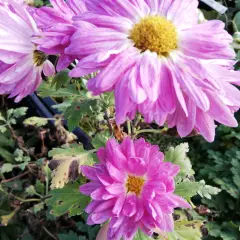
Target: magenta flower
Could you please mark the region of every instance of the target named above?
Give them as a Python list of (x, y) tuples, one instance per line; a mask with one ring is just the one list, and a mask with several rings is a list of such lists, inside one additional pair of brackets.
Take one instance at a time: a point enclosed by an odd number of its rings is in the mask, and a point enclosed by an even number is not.
[(38, 87), (42, 80), (41, 74), (42, 70), (46, 76), (53, 75), (55, 71), (54, 67), (51, 62), (47, 60), (47, 56), (42, 52), (37, 50), (35, 44), (31, 43), (32, 35), (38, 33), (38, 30), (34, 21), (31, 15), (32, 10), (22, 3), (18, 3), (12, 0), (8, 0), (4, 4), (0, 5), (0, 58), (0, 94), (10, 94), (10, 97), (16, 97), (14, 101), (18, 102), (24, 97), (32, 93)]
[(138, 110), (148, 123), (154, 121), (161, 126), (167, 121), (169, 128), (176, 127), (180, 136), (184, 137), (190, 134), (194, 129), (201, 133), (208, 141), (213, 141), (215, 134), (215, 121), (231, 127), (237, 127), (237, 122), (234, 117), (234, 113), (240, 108), (240, 92), (231, 84), (239, 84), (240, 73), (233, 71), (235, 52), (230, 46), (232, 38), (224, 29), (223, 21), (213, 20), (198, 24), (198, 0), (117, 0), (113, 1), (105, 0), (86, 0), (87, 7), (93, 11), (74, 18), (79, 29), (72, 37), (71, 45), (64, 51), (68, 54), (78, 55), (80, 61), (75, 69), (71, 71), (71, 76), (77, 77), (100, 70), (99, 74), (88, 82), (88, 87), (95, 95), (114, 90), (116, 106), (116, 120), (119, 125), (128, 119), (133, 119)]
[(74, 16), (82, 13), (86, 11), (85, 3), (81, 0), (67, 0), (66, 2), (63, 0), (49, 0), (54, 8), (48, 7), (43, 7), (35, 11), (35, 17), (37, 21), (38, 25), (43, 31), (35, 40), (35, 43), (39, 44), (38, 49), (48, 54), (60, 54), (57, 66), (57, 70), (59, 71), (66, 68), (70, 63), (74, 61), (75, 57), (71, 55), (64, 54), (64, 49), (69, 46), (71, 37), (75, 31), (75, 27), (71, 24), (73, 23), (72, 18)]
[(92, 201), (85, 210), (89, 215), (87, 224), (91, 225), (96, 224), (101, 224), (109, 220), (110, 221), (108, 235), (108, 240), (119, 240), (122, 238), (132, 240), (139, 227), (146, 235), (151, 235), (156, 228), (166, 232), (173, 231), (174, 227), (174, 223), (172, 214), (175, 208), (179, 207), (190, 208), (190, 205), (182, 198), (174, 194), (175, 187), (174, 178), (179, 173), (179, 166), (173, 164), (169, 162), (163, 162), (164, 155), (159, 150), (158, 146), (154, 146), (141, 139), (134, 141), (126, 137), (120, 145), (114, 139), (110, 139), (107, 143), (106, 148), (100, 148), (97, 153), (100, 163), (93, 166), (81, 166), (82, 173), (92, 181), (80, 187), (80, 191), (84, 194), (91, 196)]

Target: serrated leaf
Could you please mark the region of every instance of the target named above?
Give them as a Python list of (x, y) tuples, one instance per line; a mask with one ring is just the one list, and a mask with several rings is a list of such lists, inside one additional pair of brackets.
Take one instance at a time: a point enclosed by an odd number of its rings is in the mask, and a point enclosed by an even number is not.
[(76, 183), (68, 183), (64, 188), (51, 190), (49, 193), (52, 197), (46, 200), (47, 205), (48, 205), (52, 208), (51, 213), (55, 216), (60, 216), (66, 213), (68, 213), (69, 217), (77, 215), (80, 215), (89, 202), (90, 198), (80, 193), (79, 188), (79, 183), (75, 182)]
[(79, 240), (79, 236), (75, 233), (72, 231), (71, 231), (67, 234), (58, 234), (58, 236), (59, 240)]
[(198, 182), (193, 182), (186, 180), (186, 181), (176, 184), (175, 193), (177, 195), (181, 196), (189, 201), (193, 196), (197, 195), (197, 192), (202, 188), (202, 184)]
[(17, 118), (24, 116), (25, 116), (28, 109), (27, 107), (22, 107), (14, 109), (13, 114), (14, 117)]
[(25, 192), (30, 196), (36, 195), (37, 193), (34, 186), (32, 185), (31, 185), (25, 189)]
[(55, 97), (70, 97), (74, 98), (82, 96), (79, 90), (77, 90), (76, 86), (72, 85), (74, 84), (70, 84), (65, 88), (61, 88), (57, 90), (56, 91), (55, 87), (51, 87), (51, 86), (49, 83), (43, 82), (39, 88), (38, 87), (38, 92), (41, 97), (50, 97), (48, 96)]
[(71, 104), (72, 105), (68, 107), (64, 113), (64, 117), (68, 120), (68, 125), (69, 131), (72, 131), (75, 127), (79, 126), (79, 124), (82, 118), (87, 115), (88, 116), (90, 117), (94, 115), (99, 108), (100, 104), (100, 101), (97, 99), (87, 99), (86, 101), (80, 102), (76, 101)]
[(45, 126), (46, 124), (47, 126), (48, 120), (49, 119), (37, 117), (31, 117), (26, 119), (25, 119), (23, 123), (28, 126), (41, 127)]
[(77, 178), (80, 173), (80, 166), (83, 165), (91, 165), (94, 163), (92, 155), (92, 151), (88, 151), (84, 150), (82, 146), (77, 144), (72, 144), (74, 145), (66, 146), (62, 148), (53, 149), (53, 150), (49, 152), (49, 157), (52, 157), (51, 164), (56, 162), (57, 167), (53, 170), (52, 175), (52, 180), (51, 189), (57, 188), (61, 188), (67, 183), (68, 183), (70, 176), (72, 176), (72, 178)]
[(178, 177), (182, 178), (182, 179), (188, 176), (188, 177), (193, 176), (194, 172), (192, 168), (192, 165), (189, 158), (187, 156), (189, 149), (188, 143), (183, 143), (175, 147), (170, 147), (166, 153), (165, 154), (165, 161), (167, 162), (171, 162), (175, 164), (180, 166), (180, 171), (178, 175)]
[(20, 149), (16, 149), (14, 152), (14, 158), (16, 162), (22, 162), (27, 163), (32, 160), (31, 159), (29, 156), (24, 156), (24, 152)]
[(71, 78), (69, 75), (70, 70), (68, 69), (64, 69), (66, 70), (63, 70), (57, 73), (53, 79), (51, 85), (52, 88), (55, 85), (56, 90), (60, 89), (64, 84), (68, 82)]
[(5, 133), (7, 130), (8, 129), (4, 126), (0, 126), (0, 133)]
[(12, 171), (14, 167), (15, 166), (9, 163), (6, 163), (2, 165), (1, 170), (0, 168), (1, 173), (7, 173)]
[(95, 149), (99, 149), (101, 147), (105, 147), (106, 145), (107, 140), (110, 138), (110, 134), (107, 132), (100, 132), (102, 133), (98, 133), (92, 140), (92, 144)]
[(221, 193), (221, 189), (219, 188), (208, 185), (207, 186), (204, 180), (202, 180), (198, 183), (202, 184), (202, 186), (198, 192), (198, 194), (202, 197), (206, 197), (204, 198), (211, 199), (212, 197), (212, 195), (217, 195), (220, 191)]
[(44, 202), (40, 202), (42, 203), (36, 204), (33, 206), (33, 211), (35, 214), (44, 209)]
[(173, 232), (169, 233), (168, 234), (168, 240), (201, 240), (202, 238), (201, 230), (200, 229), (203, 224), (202, 221), (176, 221), (175, 224), (175, 228)]

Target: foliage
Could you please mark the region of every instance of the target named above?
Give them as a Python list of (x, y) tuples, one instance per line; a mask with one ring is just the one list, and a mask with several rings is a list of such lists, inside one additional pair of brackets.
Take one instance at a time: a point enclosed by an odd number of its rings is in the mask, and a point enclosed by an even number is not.
[(51, 196), (50, 198), (46, 200), (47, 205), (50, 206), (51, 210), (51, 214), (55, 216), (60, 216), (66, 214), (64, 213), (68, 213), (69, 217), (77, 215), (80, 215), (83, 211), (83, 210), (89, 202), (89, 198), (87, 196), (83, 195), (79, 192), (79, 184), (80, 183), (76, 182), (75, 183), (71, 183), (67, 184), (64, 188), (60, 189), (54, 189), (49, 192)]

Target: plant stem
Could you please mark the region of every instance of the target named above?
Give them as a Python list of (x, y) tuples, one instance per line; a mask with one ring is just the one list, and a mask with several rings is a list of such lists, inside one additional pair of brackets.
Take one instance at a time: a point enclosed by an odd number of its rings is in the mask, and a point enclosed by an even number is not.
[(162, 133), (166, 130), (164, 129), (144, 129), (137, 131), (135, 135), (134, 134), (134, 138), (136, 138), (136, 136), (142, 133), (157, 133), (155, 134), (160, 133)]
[(53, 235), (53, 234), (49, 232), (45, 226), (43, 226), (44, 231), (51, 237), (56, 240), (58, 239)]
[(14, 140), (16, 140), (18, 147), (25, 153), (29, 156), (29, 151), (25, 148), (24, 148), (23, 144), (24, 146), (24, 142), (21, 140), (19, 138), (16, 134), (14, 130), (11, 126), (11, 125), (8, 124), (8, 127)]
[(40, 199), (35, 198), (29, 199), (23, 199), (14, 195), (10, 193), (11, 197), (12, 196), (23, 203), (32, 202), (39, 202), (42, 200)]
[(131, 136), (132, 135), (131, 122), (130, 120), (127, 121), (128, 135)]
[(10, 182), (17, 179), (22, 177), (28, 174), (30, 172), (28, 171), (25, 172), (14, 177), (9, 179), (3, 180), (0, 182), (3, 183)]

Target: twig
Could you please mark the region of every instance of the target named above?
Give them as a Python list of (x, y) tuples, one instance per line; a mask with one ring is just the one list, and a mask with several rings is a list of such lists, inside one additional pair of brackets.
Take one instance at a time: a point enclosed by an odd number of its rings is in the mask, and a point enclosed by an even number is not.
[(58, 239), (50, 232), (49, 232), (45, 226), (44, 225), (43, 227), (44, 231), (51, 237), (56, 240)]
[(0, 181), (2, 182), (0, 183), (4, 183), (13, 181), (26, 175), (30, 172), (28, 171), (25, 172), (20, 174), (12, 178)]
[(18, 147), (22, 150), (29, 156), (29, 151), (25, 148), (23, 146), (24, 143), (19, 138), (16, 134), (13, 128), (9, 125), (8, 126), (8, 127), (10, 131), (13, 138), (17, 141)]

